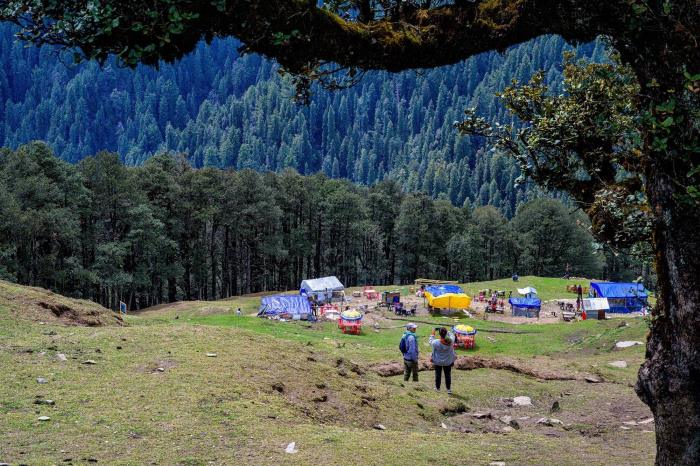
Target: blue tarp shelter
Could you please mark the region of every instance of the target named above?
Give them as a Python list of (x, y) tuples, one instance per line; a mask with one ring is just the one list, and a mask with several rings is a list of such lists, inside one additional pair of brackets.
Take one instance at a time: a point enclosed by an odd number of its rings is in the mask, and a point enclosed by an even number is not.
[(440, 285), (430, 286), (426, 287), (425, 291), (429, 293), (435, 297), (445, 294), (451, 293), (456, 294), (464, 293), (460, 286), (456, 285), (446, 284), (444, 285)]
[(608, 299), (609, 308), (609, 312), (614, 313), (622, 313), (641, 312), (642, 308), (647, 306), (648, 295), (647, 291), (642, 284), (638, 283), (591, 282), (590, 285), (591, 292), (595, 294), (595, 297)]
[(534, 297), (513, 297), (509, 299), (509, 304), (511, 305), (512, 315), (522, 317), (539, 317), (539, 313), (541, 309), (541, 299)]
[(439, 285), (429, 286), (425, 289), (424, 296), (426, 298), (429, 308), (436, 309), (466, 309), (470, 307), (472, 298), (465, 294), (463, 290), (458, 285), (449, 284)]
[(307, 298), (299, 295), (276, 295), (272, 296), (267, 296), (262, 298), (258, 316), (269, 316), (273, 315), (290, 314), (291, 316), (307, 314), (308, 315), (312, 313), (311, 307)]

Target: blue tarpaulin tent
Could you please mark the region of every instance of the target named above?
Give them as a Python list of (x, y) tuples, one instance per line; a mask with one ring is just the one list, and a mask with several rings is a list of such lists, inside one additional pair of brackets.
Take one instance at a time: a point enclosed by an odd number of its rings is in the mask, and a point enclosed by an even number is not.
[(539, 317), (539, 313), (541, 308), (541, 301), (539, 298), (529, 297), (513, 297), (508, 299), (511, 306), (513, 316), (528, 317)]
[(646, 306), (648, 297), (647, 291), (642, 284), (637, 283), (591, 282), (590, 287), (595, 296), (601, 298), (608, 298), (609, 312), (614, 313), (622, 313), (641, 312), (642, 308)]
[(457, 285), (444, 284), (446, 285), (442, 285), (430, 286), (426, 287), (425, 291), (428, 292), (435, 297), (445, 294), (450, 293), (459, 294), (465, 292)]
[(424, 296), (428, 302), (429, 309), (466, 309), (470, 307), (471, 303), (471, 299), (459, 286), (450, 284), (429, 286), (425, 289)]
[(258, 316), (267, 316), (285, 314), (290, 314), (291, 316), (307, 314), (308, 315), (312, 313), (311, 307), (307, 298), (299, 295), (274, 295), (261, 298), (261, 304)]

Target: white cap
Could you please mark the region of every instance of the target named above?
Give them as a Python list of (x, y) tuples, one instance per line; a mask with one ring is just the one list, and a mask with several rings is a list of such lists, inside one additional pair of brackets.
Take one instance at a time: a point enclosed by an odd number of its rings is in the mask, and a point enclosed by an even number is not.
[(418, 326), (414, 323), (410, 323), (406, 325), (406, 328), (409, 329), (416, 329), (417, 327)]

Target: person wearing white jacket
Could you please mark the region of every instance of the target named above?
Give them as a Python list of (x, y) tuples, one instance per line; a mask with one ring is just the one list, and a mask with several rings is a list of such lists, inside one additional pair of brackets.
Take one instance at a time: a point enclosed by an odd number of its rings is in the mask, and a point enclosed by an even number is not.
[(445, 374), (445, 385), (448, 394), (451, 394), (451, 370), (456, 358), (454, 347), (454, 337), (443, 327), (439, 327), (439, 338), (435, 336), (438, 329), (434, 329), (429, 339), (429, 343), (432, 348), (431, 360), (434, 366), (435, 372), (435, 383), (436, 391), (439, 391), (441, 386), (442, 372)]

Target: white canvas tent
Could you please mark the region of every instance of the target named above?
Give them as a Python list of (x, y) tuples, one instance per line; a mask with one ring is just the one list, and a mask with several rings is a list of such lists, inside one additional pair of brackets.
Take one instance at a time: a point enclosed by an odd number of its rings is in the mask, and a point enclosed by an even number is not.
[(527, 296), (537, 295), (537, 291), (534, 287), (528, 286), (529, 287), (522, 288), (518, 288), (517, 290), (519, 294)]
[(606, 310), (607, 311), (611, 310), (610, 309), (608, 298), (587, 298), (583, 300), (582, 305), (587, 314), (588, 318), (595, 319), (605, 319)]
[(317, 302), (329, 302), (335, 300), (344, 300), (344, 286), (337, 277), (333, 276), (303, 280), (300, 286), (300, 293), (310, 297), (313, 296)]
[(583, 304), (582, 302), (583, 308), (587, 311), (597, 311), (602, 310), (609, 311), (610, 307), (609, 308), (609, 303), (607, 298), (587, 298), (583, 300)]

